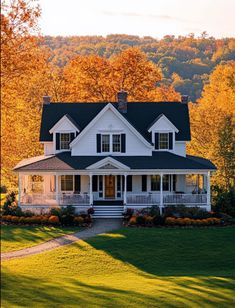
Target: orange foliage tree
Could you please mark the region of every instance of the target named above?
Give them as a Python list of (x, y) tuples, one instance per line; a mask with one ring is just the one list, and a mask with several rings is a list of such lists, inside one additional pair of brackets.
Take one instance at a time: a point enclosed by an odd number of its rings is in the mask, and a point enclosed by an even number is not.
[(64, 95), (63, 99), (69, 101), (88, 101), (92, 102), (99, 101), (115, 101), (117, 92), (122, 89), (126, 90), (129, 95), (128, 97), (129, 101), (146, 101), (150, 100), (154, 101), (169, 100), (175, 100), (179, 98), (178, 94), (174, 90), (173, 88), (161, 86), (157, 86), (157, 82), (161, 81), (161, 72), (159, 68), (145, 57), (147, 56), (137, 48), (129, 48), (108, 60), (104, 58), (95, 55), (83, 56), (78, 56), (67, 65), (64, 70), (64, 80), (63, 84), (64, 90)]

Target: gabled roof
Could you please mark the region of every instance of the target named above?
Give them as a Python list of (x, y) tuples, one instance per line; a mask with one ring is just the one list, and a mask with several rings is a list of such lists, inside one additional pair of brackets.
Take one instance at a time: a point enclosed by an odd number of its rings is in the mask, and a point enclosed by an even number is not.
[(130, 170), (130, 168), (124, 164), (119, 162), (119, 161), (114, 158), (116, 157), (105, 157), (97, 162), (85, 168), (89, 170), (100, 169), (108, 166), (109, 169), (117, 169)]
[[(167, 152), (153, 152), (153, 156), (119, 156), (111, 157), (115, 160), (128, 167), (132, 170), (146, 170), (150, 169), (161, 170), (197, 170), (209, 170), (213, 171), (217, 169), (209, 160), (202, 158), (194, 156), (188, 156), (184, 157), (165, 151)], [(71, 156), (71, 152), (63, 152), (43, 160), (28, 164), (21, 167), (15, 167), (14, 171), (42, 171), (40, 170), (49, 171), (63, 171), (84, 170), (93, 164), (101, 162), (105, 159), (109, 160), (110, 156)]]
[(112, 112), (118, 116), (118, 117), (140, 140), (141, 141), (147, 146), (151, 148), (152, 148), (152, 145), (136, 130), (134, 126), (130, 124), (128, 120), (124, 117), (123, 116), (122, 117), (123, 113), (120, 113), (110, 102), (108, 105), (107, 103), (104, 107), (92, 120), (75, 139), (71, 142), (70, 146), (72, 147), (76, 144), (78, 140), (80, 140), (87, 131), (94, 125), (107, 110), (111, 110)]
[(60, 124), (62, 124), (63, 121), (67, 119), (74, 128), (76, 130), (79, 132), (80, 132), (80, 129), (78, 125), (70, 115), (66, 114), (62, 117), (62, 118), (58, 120), (59, 121), (54, 124), (56, 125), (53, 125), (49, 131), (50, 134), (53, 133)]
[(153, 123), (152, 122), (148, 129), (149, 133), (150, 131), (151, 133), (152, 129), (159, 120), (163, 118), (169, 125), (170, 126), (171, 126), (174, 131), (178, 133), (179, 131), (171, 121), (163, 114), (162, 114), (158, 116)]
[[(121, 114), (147, 141), (151, 143), (151, 135), (148, 131), (149, 126), (159, 115), (164, 114), (179, 131), (176, 135), (176, 141), (190, 141), (190, 131), (189, 118), (188, 105), (177, 102), (130, 102), (127, 107), (128, 109), (126, 114), (122, 113)], [(52, 141), (52, 136), (48, 131), (65, 115), (69, 116), (78, 124), (81, 132), (108, 103), (52, 103), (47, 105), (43, 105), (42, 117), (40, 133), (40, 141)], [(117, 103), (111, 103), (119, 113)]]

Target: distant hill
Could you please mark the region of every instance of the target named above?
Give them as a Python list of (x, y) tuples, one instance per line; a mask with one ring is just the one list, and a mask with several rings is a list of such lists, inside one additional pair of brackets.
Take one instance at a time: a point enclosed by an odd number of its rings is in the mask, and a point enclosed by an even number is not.
[(151, 37), (142, 37), (127, 35), (108, 35), (107, 37), (97, 36), (75, 36), (65, 37), (59, 36), (55, 37), (49, 36), (45, 36), (43, 45), (48, 47), (51, 51), (51, 61), (60, 67), (64, 67), (76, 54), (83, 55), (96, 54), (100, 56), (108, 58), (131, 46), (136, 46), (146, 53), (147, 57), (161, 68), (164, 77), (161, 82), (165, 84), (172, 84), (178, 92), (189, 95), (191, 100), (195, 101), (200, 97), (204, 84), (207, 83), (209, 75), (217, 65), (225, 61), (235, 60), (235, 38), (216, 39), (209, 37), (203, 32), (202, 36), (197, 38), (192, 34), (186, 37), (182, 36), (176, 37), (169, 35), (160, 40), (155, 39)]

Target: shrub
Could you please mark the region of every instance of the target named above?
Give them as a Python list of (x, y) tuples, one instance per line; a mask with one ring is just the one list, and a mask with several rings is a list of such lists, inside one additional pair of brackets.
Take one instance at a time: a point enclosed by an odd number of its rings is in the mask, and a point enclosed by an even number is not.
[(144, 225), (145, 223), (145, 216), (140, 215), (136, 217), (136, 223), (139, 225)]
[(80, 216), (78, 216), (74, 217), (74, 220), (73, 220), (76, 225), (82, 225), (84, 222), (84, 218)]
[(164, 225), (165, 221), (165, 218), (164, 217), (159, 215), (155, 215), (153, 218), (153, 221), (154, 225), (157, 225), (155, 226), (160, 225)]
[(130, 219), (128, 224), (131, 225), (136, 225), (137, 221), (136, 216), (132, 216)]
[(60, 217), (60, 221), (62, 225), (71, 225), (73, 223), (74, 217), (73, 215), (63, 215)]
[(60, 217), (62, 215), (62, 211), (61, 208), (57, 208), (59, 207), (55, 208), (51, 208), (49, 213), (51, 217), (52, 216), (56, 216)]
[(11, 222), (14, 223), (18, 223), (19, 221), (19, 217), (17, 216), (12, 216), (11, 218)]
[(84, 222), (87, 223), (91, 223), (92, 221), (92, 219), (90, 215), (85, 215), (87, 216), (83, 217), (84, 218)]
[(94, 208), (90, 207), (87, 211), (88, 216), (89, 215), (93, 215), (95, 211), (94, 212)]
[(31, 223), (31, 217), (25, 217), (24, 222), (27, 224)]
[(19, 218), (19, 223), (23, 224), (24, 222), (25, 224), (25, 217), (23, 216)]
[(166, 217), (165, 222), (166, 225), (175, 225), (176, 223), (176, 218), (172, 217)]
[(212, 186), (212, 202), (214, 211), (218, 213), (219, 212), (225, 213), (235, 218), (235, 189), (233, 188), (229, 188), (231, 189), (227, 190), (218, 186)]
[(145, 219), (145, 224), (148, 225), (153, 225), (153, 223), (154, 217), (150, 216), (151, 215), (147, 215), (143, 218)]
[(63, 215), (74, 216), (75, 212), (75, 207), (71, 205), (69, 205), (67, 206), (62, 208), (61, 211), (61, 216)]
[(3, 206), (2, 211), (3, 215), (21, 216), (23, 215), (21, 208), (19, 207), (18, 206), (16, 198), (16, 193), (14, 192), (12, 192), (6, 196), (6, 200)]
[(38, 221), (42, 223), (40, 224), (47, 224), (49, 219), (49, 217), (45, 216), (44, 217), (40, 218), (42, 217), (39, 218), (40, 221)]
[(188, 218), (198, 219), (202, 219), (211, 217), (213, 215), (209, 212), (208, 212), (205, 210), (198, 207), (187, 207), (183, 205), (177, 205), (179, 206), (174, 206), (166, 207), (165, 210), (165, 216), (168, 217)]
[(48, 220), (49, 223), (54, 225), (59, 224), (60, 221), (59, 220), (58, 216), (50, 216)]

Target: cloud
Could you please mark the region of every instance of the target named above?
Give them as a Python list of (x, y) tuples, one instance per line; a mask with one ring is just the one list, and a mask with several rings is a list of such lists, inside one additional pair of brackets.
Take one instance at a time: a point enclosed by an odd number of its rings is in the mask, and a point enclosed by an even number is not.
[(167, 15), (152, 14), (146, 13), (128, 12), (124, 12), (120, 11), (121, 12), (112, 11), (108, 11), (104, 10), (100, 12), (104, 15), (110, 16), (135, 17), (152, 19), (161, 20), (178, 21), (182, 22), (186, 22), (187, 20), (185, 19), (173, 16)]

